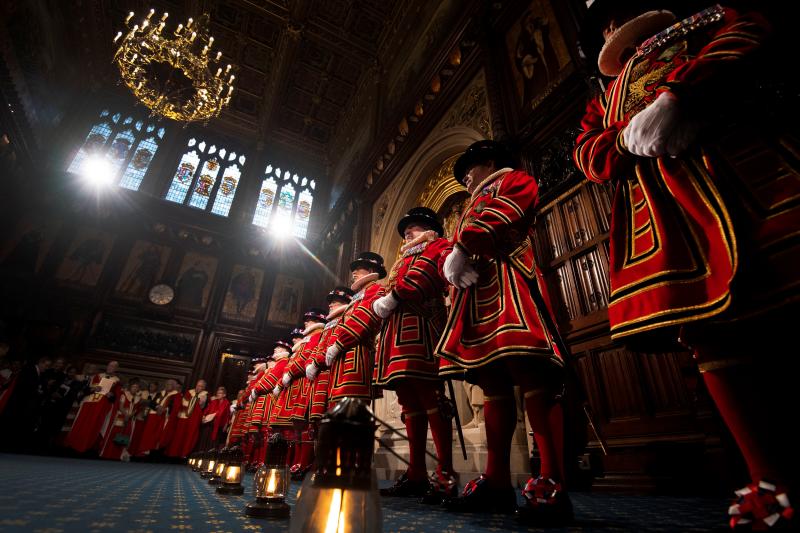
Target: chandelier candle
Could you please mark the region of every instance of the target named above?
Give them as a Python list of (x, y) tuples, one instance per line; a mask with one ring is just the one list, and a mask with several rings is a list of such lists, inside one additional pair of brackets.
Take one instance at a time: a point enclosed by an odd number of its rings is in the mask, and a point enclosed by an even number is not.
[[(229, 104), (233, 91), (234, 74), (226, 79), (222, 77), (223, 67), (219, 64), (223, 54), (218, 50), (213, 60), (210, 53), (215, 39), (209, 35), (209, 18), (206, 13), (196, 22), (190, 17), (185, 26), (179, 23), (172, 36), (163, 31), (168, 13), (163, 14), (159, 23), (149, 23), (155, 12), (152, 8), (141, 23), (131, 25), (135, 13), (130, 12), (125, 21), (128, 32), (118, 32), (113, 41), (118, 45), (113, 61), (119, 69), (122, 81), (144, 105), (151, 110), (151, 114), (182, 122), (207, 122), (220, 114), (223, 108)], [(223, 69), (227, 76), (233, 67), (229, 64)]]

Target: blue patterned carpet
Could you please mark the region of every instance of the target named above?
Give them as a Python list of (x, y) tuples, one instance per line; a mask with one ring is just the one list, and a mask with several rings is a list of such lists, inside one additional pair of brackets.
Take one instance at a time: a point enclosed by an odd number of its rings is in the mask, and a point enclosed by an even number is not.
[[(69, 532), (124, 532), (179, 531), (227, 532), (252, 530), (270, 532), (288, 532), (288, 522), (268, 522), (245, 517), (242, 512), (244, 505), (251, 497), (252, 476), (247, 476), (245, 496), (218, 497), (208, 483), (185, 466), (116, 462), (0, 454), (0, 531), (46, 533)], [(724, 530), (726, 502), (719, 500), (581, 493), (572, 495), (577, 520), (571, 527), (559, 529), (522, 529), (511, 517), (458, 515), (403, 499), (383, 499), (384, 532), (467, 532), (472, 533), (513, 531), (614, 532), (618, 531), (681, 532)], [(293, 504), (299, 484), (293, 484), (289, 504)]]

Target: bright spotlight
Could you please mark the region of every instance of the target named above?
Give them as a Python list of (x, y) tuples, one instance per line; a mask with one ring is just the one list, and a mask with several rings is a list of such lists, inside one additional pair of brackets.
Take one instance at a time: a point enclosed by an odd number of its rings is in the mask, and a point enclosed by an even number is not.
[(292, 226), (290, 221), (288, 218), (280, 217), (276, 217), (273, 221), (271, 225), (271, 232), (274, 236), (280, 240), (286, 240), (292, 237)]
[(83, 166), (82, 173), (83, 177), (91, 184), (98, 187), (104, 187), (111, 184), (113, 177), (113, 169), (106, 157), (96, 155), (88, 158)]

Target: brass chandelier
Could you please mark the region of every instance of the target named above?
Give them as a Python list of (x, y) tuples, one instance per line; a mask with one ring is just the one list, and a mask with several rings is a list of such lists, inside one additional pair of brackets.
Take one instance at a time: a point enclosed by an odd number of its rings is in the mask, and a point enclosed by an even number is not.
[(209, 18), (206, 13), (196, 22), (190, 17), (185, 25), (179, 24), (172, 35), (167, 35), (164, 30), (168, 13), (163, 14), (159, 22), (152, 21), (155, 10), (151, 9), (145, 19), (139, 24), (130, 25), (135, 14), (131, 11), (124, 22), (129, 29), (128, 33), (119, 32), (113, 40), (120, 45), (112, 59), (119, 69), (122, 80), (140, 101), (151, 110), (152, 114), (182, 122), (207, 121), (219, 115), (222, 109), (229, 103), (233, 90), (234, 75), (230, 64), (224, 67), (219, 63), (223, 53), (212, 54), (211, 49), (215, 39), (208, 34)]

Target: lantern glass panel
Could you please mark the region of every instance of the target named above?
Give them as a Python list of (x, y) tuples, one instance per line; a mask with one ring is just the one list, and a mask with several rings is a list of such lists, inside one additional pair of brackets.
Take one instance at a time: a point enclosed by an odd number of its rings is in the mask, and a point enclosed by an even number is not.
[(284, 466), (280, 467), (275, 465), (263, 465), (257, 472), (254, 479), (254, 493), (257, 498), (285, 498), (288, 491), (288, 483), (289, 481), (288, 468)]

